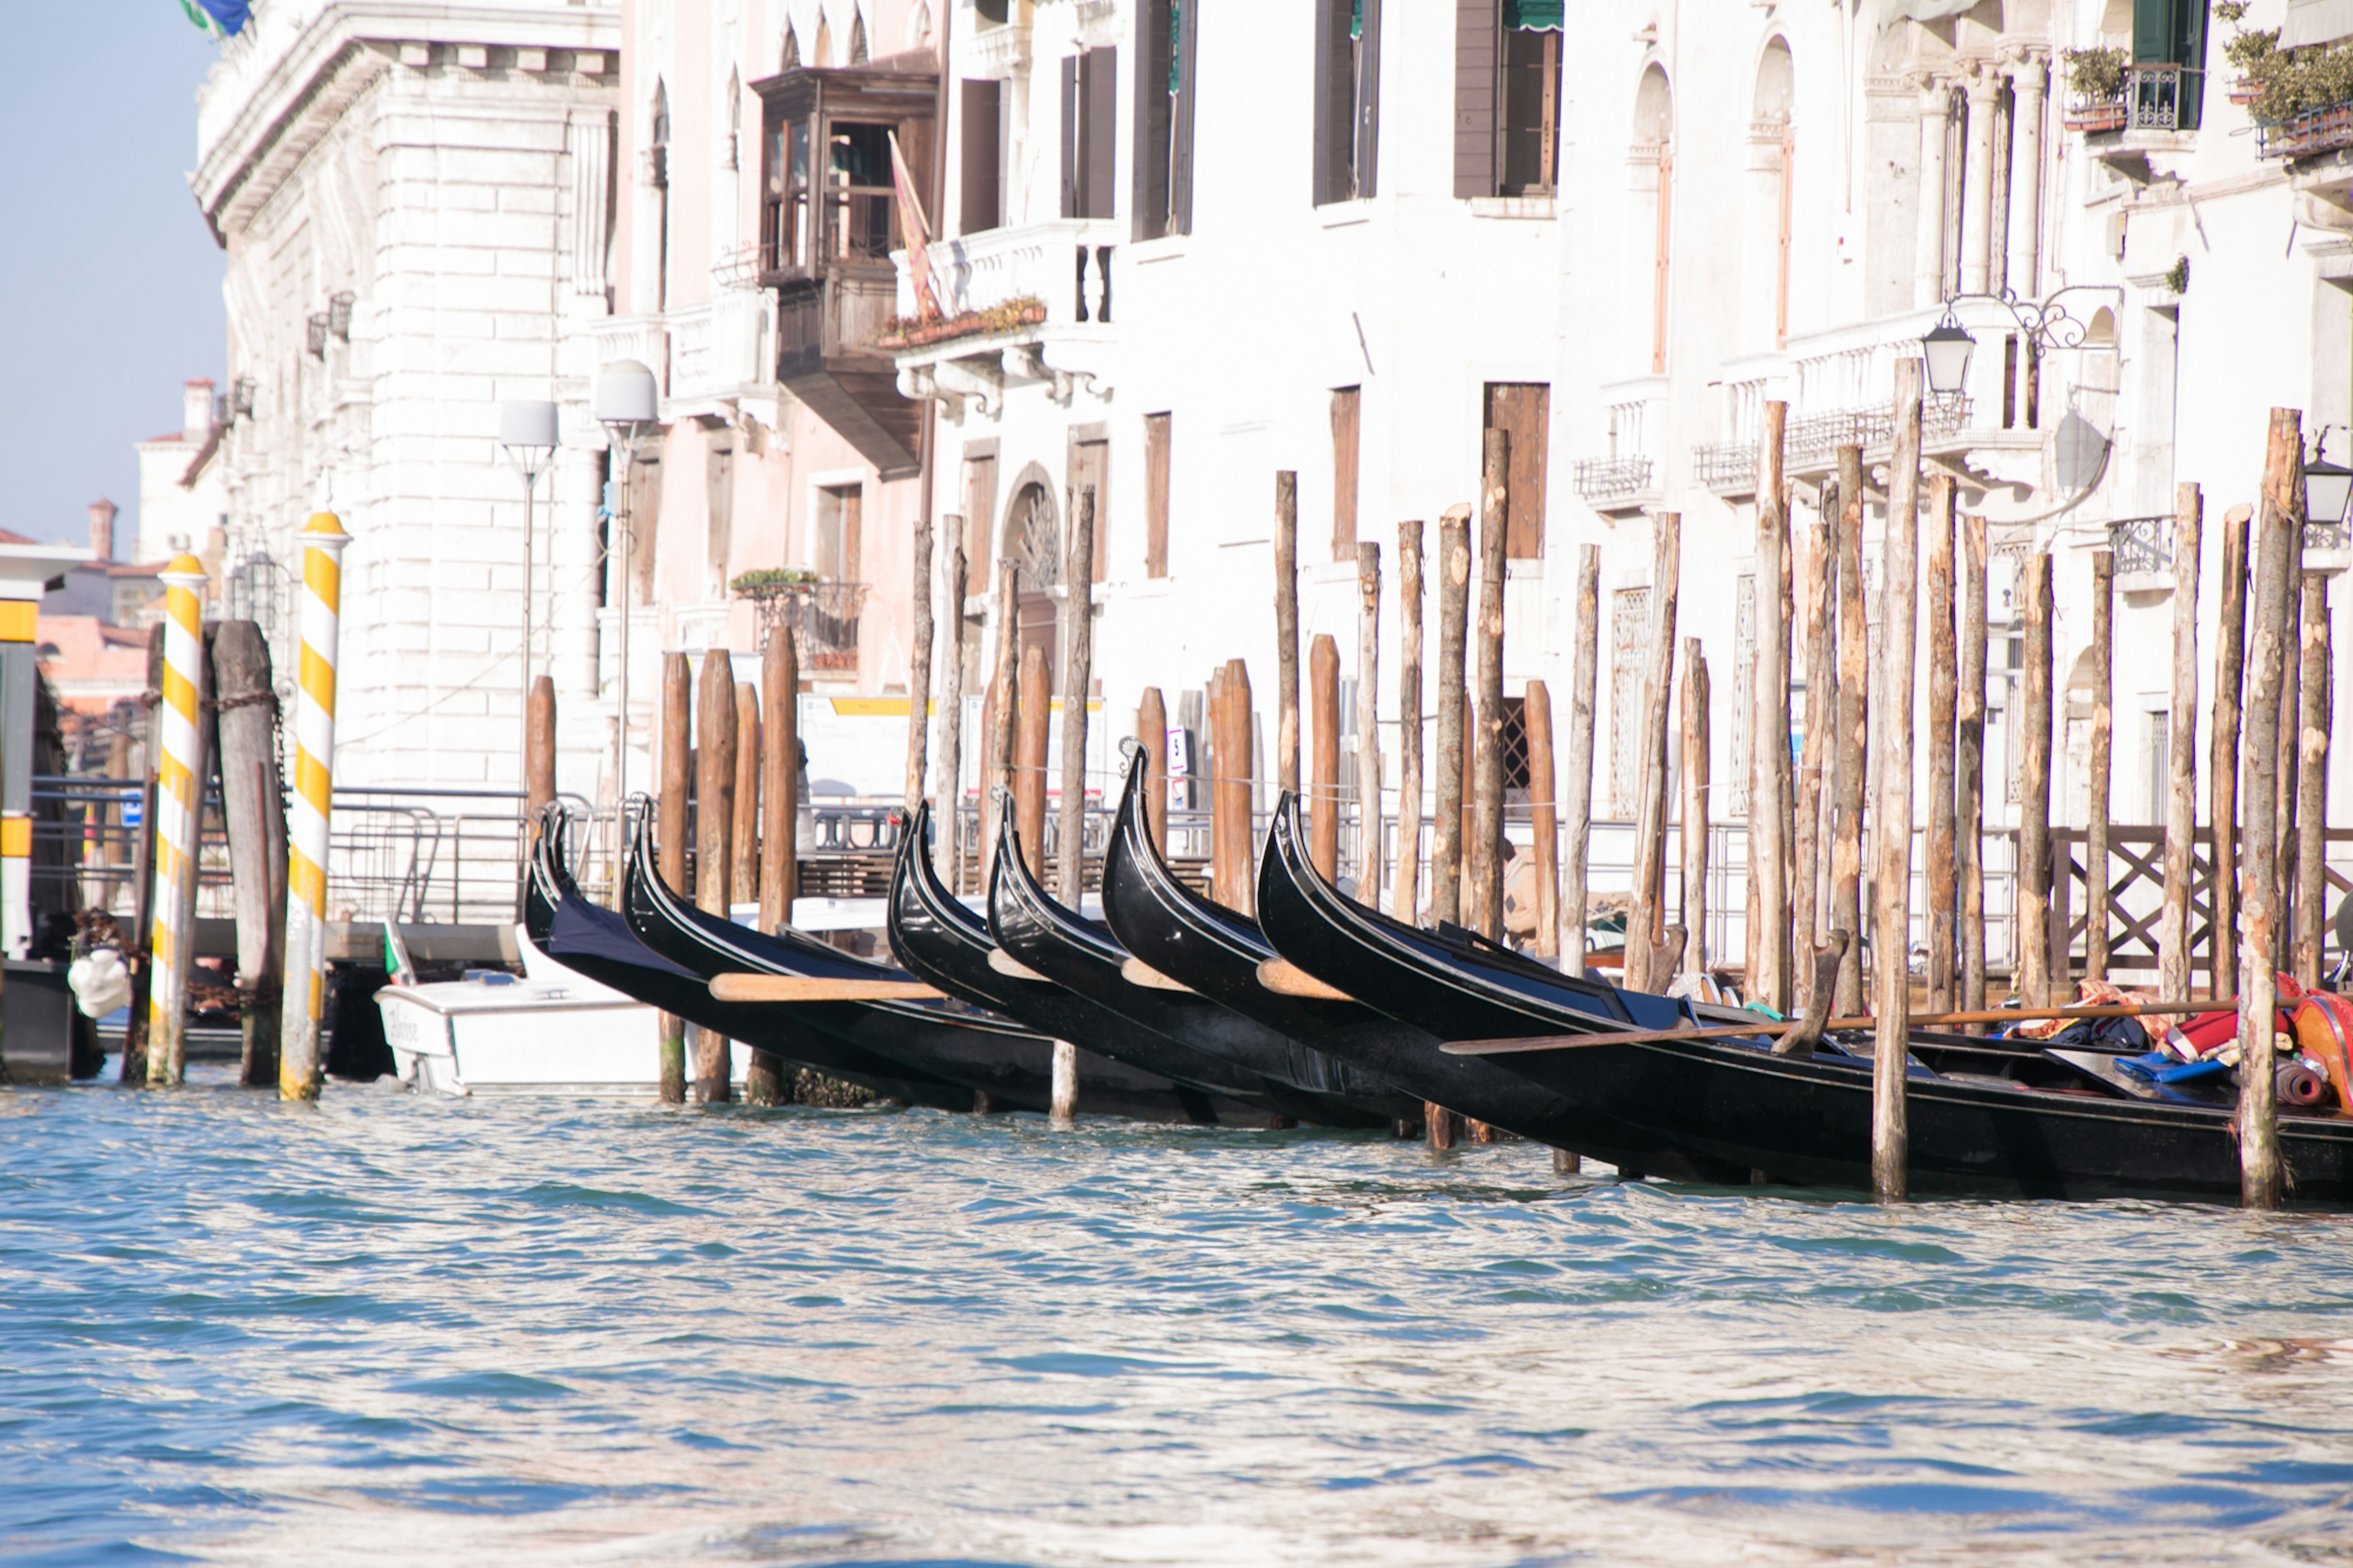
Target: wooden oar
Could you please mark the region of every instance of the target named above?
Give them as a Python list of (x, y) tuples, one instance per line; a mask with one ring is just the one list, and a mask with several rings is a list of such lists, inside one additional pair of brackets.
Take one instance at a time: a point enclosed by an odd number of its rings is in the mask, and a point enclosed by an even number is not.
[(735, 973), (714, 976), (708, 986), (715, 1000), (733, 1003), (799, 1003), (895, 1001), (941, 998), (944, 994), (926, 984), (875, 979), (811, 977)]
[[(1797, 1021), (1759, 1018), (1756, 1023), (1728, 1023), (1681, 1028), (1570, 1035), (1557, 1035), (1445, 1042), (1441, 1049), (1452, 1055), (1482, 1056), (1687, 1040), (1715, 1039), (1752, 1035), (1788, 1036), (1803, 1026)], [(2205, 1013), (2229, 1005), (2211, 999), (2142, 1004), (2098, 1005), (2042, 1009), (1997, 1009), (1912, 1016), (1909, 1025), (1921, 1027), (2063, 1019), (2094, 1019)], [(1867, 1029), (1874, 1026), (1873, 1017), (1862, 1016), (1830, 1019), (1821, 1026), (1824, 1032)]]
[(1267, 989), (1276, 994), (1298, 998), (1345, 1002), (1356, 999), (1300, 969), (1286, 959), (1276, 957), (1260, 963), (1257, 971), (1258, 981)]
[(1191, 994), (1196, 994), (1193, 988), (1155, 969), (1137, 957), (1130, 956), (1122, 964), (1122, 976), (1130, 984), (1145, 988), (1156, 989)]

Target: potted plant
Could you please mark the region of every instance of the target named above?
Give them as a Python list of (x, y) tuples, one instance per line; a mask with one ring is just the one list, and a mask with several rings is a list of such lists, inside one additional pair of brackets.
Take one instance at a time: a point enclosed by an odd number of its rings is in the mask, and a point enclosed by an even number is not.
[(748, 570), (736, 575), (729, 584), (733, 592), (742, 597), (759, 599), (811, 592), (818, 581), (816, 574), (805, 569), (768, 567)]
[(2124, 96), (2127, 56), (2122, 47), (2094, 47), (2064, 50), (2068, 85), (2074, 99), (2065, 111), (2064, 123), (2070, 131), (2098, 132), (2122, 129), (2128, 116)]

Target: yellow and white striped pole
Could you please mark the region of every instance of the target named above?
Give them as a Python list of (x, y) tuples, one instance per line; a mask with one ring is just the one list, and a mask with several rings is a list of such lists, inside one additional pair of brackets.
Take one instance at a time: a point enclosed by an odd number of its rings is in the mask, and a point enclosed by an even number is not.
[(154, 711), (160, 745), (157, 777), (147, 1082), (152, 1086), (175, 1086), (184, 1079), (186, 1005), (191, 963), (202, 811), (206, 773), (201, 709), (206, 693), (201, 597), (207, 580), (201, 563), (191, 554), (176, 556), (160, 576), (166, 588), (164, 661), (159, 703)]
[(280, 1069), (281, 1100), (315, 1100), (321, 1091), (322, 1071), (320, 1047), (325, 961), (325, 932), (338, 653), (341, 557), (351, 540), (333, 512), (314, 513), (302, 533), (302, 596), (294, 785), (289, 837), (289, 897)]

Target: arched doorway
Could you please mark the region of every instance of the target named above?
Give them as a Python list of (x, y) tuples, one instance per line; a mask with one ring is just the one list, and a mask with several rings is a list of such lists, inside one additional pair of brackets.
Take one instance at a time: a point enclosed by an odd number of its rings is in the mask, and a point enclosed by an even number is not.
[(1018, 572), (1017, 621), (1022, 655), (1032, 645), (1040, 647), (1050, 676), (1056, 670), (1058, 648), (1058, 608), (1050, 591), (1062, 584), (1062, 553), (1059, 518), (1051, 489), (1042, 481), (1032, 479), (1018, 486), (1008, 509), (1003, 542), (1004, 559), (1014, 563)]

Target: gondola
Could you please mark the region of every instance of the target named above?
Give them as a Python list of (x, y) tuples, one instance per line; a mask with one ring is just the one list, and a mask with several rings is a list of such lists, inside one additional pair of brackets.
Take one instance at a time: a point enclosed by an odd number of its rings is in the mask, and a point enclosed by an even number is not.
[[(883, 1057), (986, 1093), (997, 1108), (1048, 1111), (1051, 1104), (1053, 1041), (1004, 1016), (953, 1001), (791, 1003), (790, 1012), (818, 1030)], [(771, 935), (693, 909), (679, 900), (650, 864), (645, 824), (638, 822), (628, 836), (623, 867), (624, 911), (631, 929), (651, 950), (707, 981), (723, 973), (749, 973), (824, 978), (913, 980), (904, 970), (855, 957), (787, 928)], [(1156, 1121), (1195, 1121), (1198, 1092), (1082, 1047), (1078, 1054), (1077, 1112)]]
[(533, 944), (569, 968), (639, 1001), (780, 1058), (787, 1063), (859, 1085), (879, 1096), (913, 1105), (967, 1111), (976, 1103), (970, 1088), (914, 1069), (813, 1029), (779, 1009), (716, 1001), (704, 980), (645, 948), (618, 913), (590, 903), (580, 895), (564, 858), (563, 808), (552, 805), (543, 814), (523, 882), (523, 925)]
[(1144, 1029), (1056, 983), (1008, 974), (989, 963), (997, 948), (984, 920), (952, 895), (930, 863), (931, 806), (923, 802), (902, 841), (892, 884), (888, 920), (892, 952), (912, 973), (959, 999), (1005, 1014), (1051, 1037), (1079, 1042), (1200, 1090), (1194, 1120), (1205, 1123), (1264, 1127), (1271, 1118), (1299, 1119), (1317, 1108), (1308, 1097)]
[(1228, 1007), (1293, 1038), (1313, 1040), (1324, 1050), (1380, 1077), (1408, 1094), (1525, 1138), (1568, 1148), (1568, 1136), (1584, 1131), (1575, 1102), (1485, 1059), (1444, 1055), (1438, 1036), (1356, 1002), (1296, 997), (1270, 990), (1260, 981), (1260, 964), (1279, 955), (1252, 918), (1200, 896), (1174, 875), (1151, 834), (1145, 808), (1150, 755), (1139, 750), (1133, 761), (1104, 858), (1103, 895), (1106, 922), (1125, 948), (1151, 967)]
[(1104, 926), (1084, 919), (1050, 898), (1023, 859), (1010, 799), (1005, 801), (990, 884), (988, 929), (1006, 954), (1034, 971), (1143, 1027), (1296, 1090), (1317, 1108), (1311, 1119), (1324, 1125), (1386, 1126), (1421, 1116), (1422, 1103), (1384, 1081), (1200, 995), (1139, 984), (1123, 972), (1130, 955)]
[[(1906, 1079), (1909, 1186), (1915, 1194), (2009, 1198), (2237, 1201), (2242, 1188), (2233, 1090), (2142, 1081), (2110, 1056), (2009, 1041), (1915, 1036)], [(1851, 1189), (1869, 1188), (1873, 1065), (1867, 1042), (1829, 1040), (1808, 1058), (1775, 1056), (1763, 1037), (1668, 1040), (1497, 1055), (1486, 1058), (1713, 1166), (1762, 1171), (1779, 1181)], [(1459, 1037), (1586, 1034), (1656, 1026), (1652, 999), (1618, 992), (1621, 1016), (1607, 1021), (1593, 984), (1484, 952), (1447, 946), (1366, 914), (1318, 877), (1306, 857), (1294, 804), (1285, 802), (1261, 871), (1261, 918), (1275, 946), (1302, 967), (1335, 982), (1345, 975), (1367, 1001), (1409, 1013)], [(2282, 1110), (2278, 1127), (2291, 1205), (2340, 1208), (2353, 1203), (2353, 1116)]]

